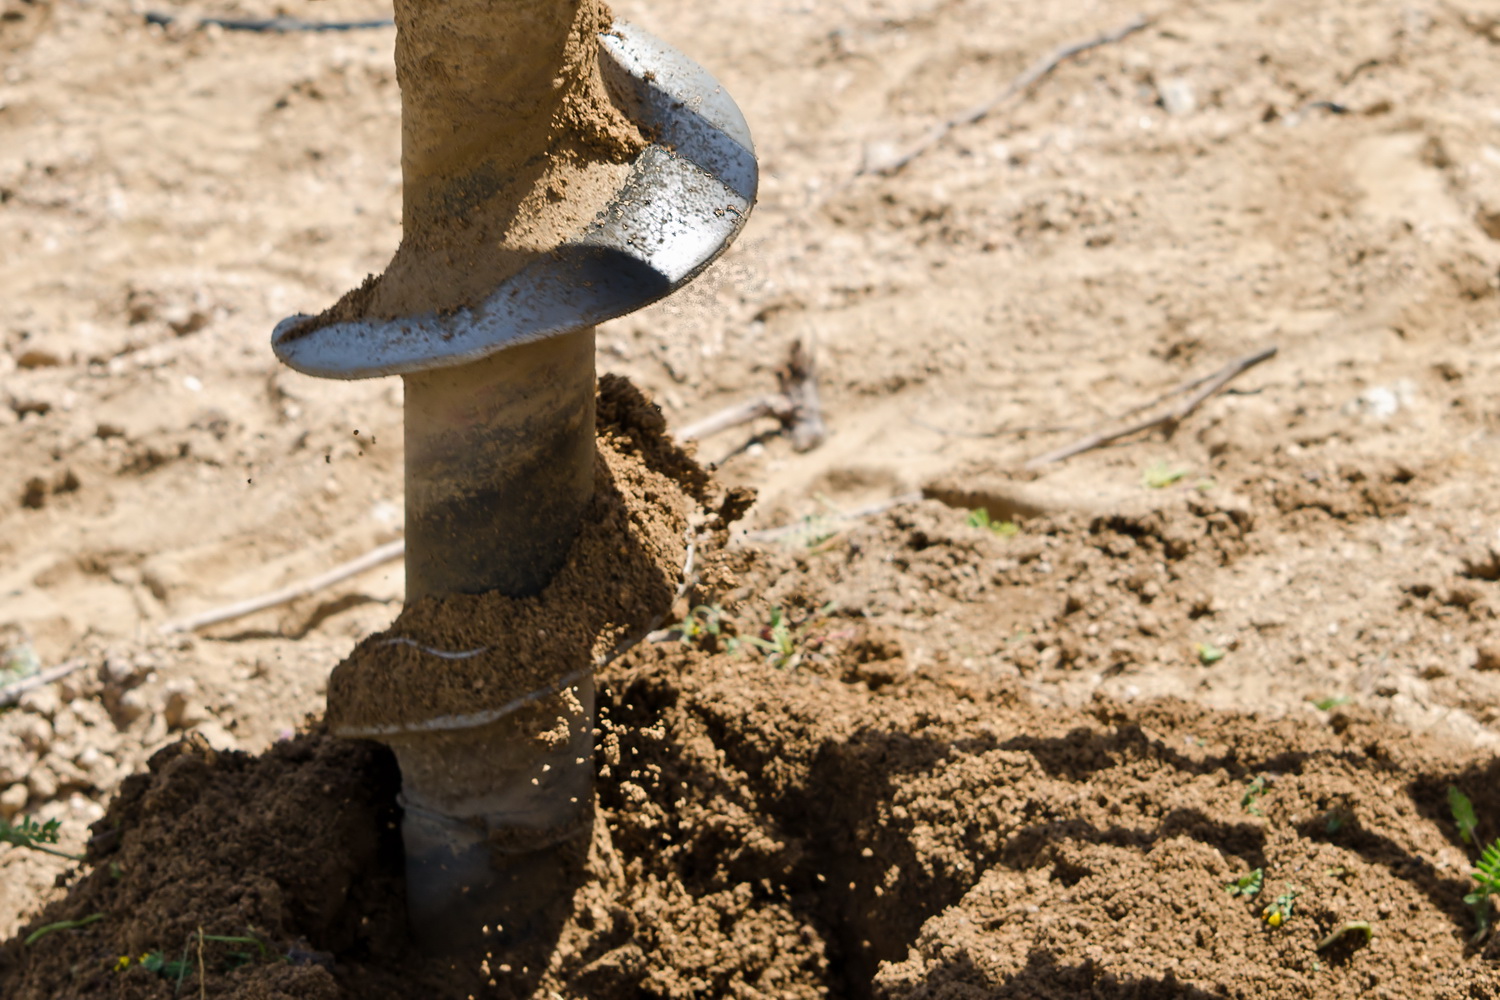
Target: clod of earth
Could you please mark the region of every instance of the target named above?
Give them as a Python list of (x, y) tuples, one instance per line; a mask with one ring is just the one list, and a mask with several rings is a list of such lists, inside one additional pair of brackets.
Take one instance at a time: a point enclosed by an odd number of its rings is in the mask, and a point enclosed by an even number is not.
[(592, 818), (593, 635), (539, 628), (540, 635), (497, 632), (469, 645), (444, 642), (442, 627), (412, 632), (425, 602), (441, 605), (432, 620), (454, 615), (469, 595), (493, 593), (520, 600), (539, 594), (559, 576), (607, 472), (595, 456), (594, 325), (663, 297), (699, 273), (738, 234), (754, 201), (758, 173), (746, 126), (737, 108), (710, 76), (669, 47), (612, 18), (597, 0), (397, 1), (396, 65), (402, 93), (403, 242), (387, 268), (318, 317), (296, 316), (278, 325), (272, 343), (283, 362), (308, 374), (344, 379), (400, 373), (405, 379), (407, 616), (405, 630), (343, 663), (330, 687), (328, 720), (338, 735), (377, 739), (393, 747), (401, 766), (409, 900), (413, 924), (432, 942), (447, 942), (483, 924), (523, 937), (566, 885), (564, 873)]

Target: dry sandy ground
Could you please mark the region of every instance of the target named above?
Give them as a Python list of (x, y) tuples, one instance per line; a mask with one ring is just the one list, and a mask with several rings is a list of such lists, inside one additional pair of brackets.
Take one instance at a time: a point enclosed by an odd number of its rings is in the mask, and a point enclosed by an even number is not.
[[(816, 344), (830, 438), (811, 453), (741, 428), (701, 445), (725, 479), (761, 490), (750, 530), (808, 519), (812, 532), (782, 539), (786, 587), (810, 587), (898, 635), (910, 666), (959, 665), (1018, 682), (1045, 706), (1168, 695), (1312, 723), (1325, 718), (1308, 700), (1337, 698), (1478, 751), (1500, 744), (1500, 489), (1496, 489), (1500, 279), (1500, 17), (1480, 0), (1025, 4), (1004, 0), (712, 3), (620, 1), (616, 12), (675, 42), (715, 72), (746, 111), (762, 158), (762, 199), (742, 240), (701, 282), (668, 302), (600, 328), (600, 369), (628, 374), (679, 424), (773, 387), (773, 371), (795, 339)], [(215, 747), (260, 750), (317, 711), (331, 665), (400, 608), (400, 565), (195, 636), (160, 634), (163, 622), (303, 578), (399, 536), (402, 515), (399, 383), (313, 381), (276, 365), (268, 332), (283, 315), (320, 309), (385, 263), (399, 239), (398, 97), (388, 30), (284, 35), (146, 27), (142, 8), (2, 0), (0, 55), (0, 627), (44, 666), (83, 656), (87, 668), (0, 716), (0, 817), (59, 818), (74, 849), (121, 779), (182, 730), (198, 728)], [(1027, 472), (1024, 463), (1250, 351), (1279, 349), (1167, 436), (1153, 433)], [(860, 170), (986, 98), (1053, 47), (1123, 25), (1140, 12), (1154, 19), (1147, 29), (1080, 57), (887, 178)], [(996, 539), (934, 500), (834, 534), (829, 515), (920, 488), (1018, 520), (1018, 535)], [(41, 900), (63, 863), (0, 848), (0, 935)], [(380, 2), (333, 0), (286, 11), (317, 18), (385, 17)], [(178, 13), (275, 13), (246, 3)]]

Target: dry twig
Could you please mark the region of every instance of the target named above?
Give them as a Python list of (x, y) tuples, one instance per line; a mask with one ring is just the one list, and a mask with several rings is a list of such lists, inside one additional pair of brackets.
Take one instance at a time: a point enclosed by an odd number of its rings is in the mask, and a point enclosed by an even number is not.
[(792, 419), (793, 414), (791, 401), (779, 394), (758, 397), (723, 409), (703, 419), (682, 428), (675, 435), (680, 442), (700, 440), (764, 417), (774, 417), (784, 425)]
[(165, 623), (158, 628), (161, 633), (191, 632), (219, 623), (231, 620), (286, 603), (326, 588), (383, 564), (403, 557), (405, 542), (401, 539), (380, 546), (361, 556), (313, 578), (258, 596), (195, 615)]
[(1212, 375), (1194, 380), (1165, 394), (1146, 406), (1134, 408), (1130, 413), (1153, 407), (1196, 386), (1197, 390), (1177, 407), (1157, 416), (1144, 419), (1117, 430), (1092, 434), (1078, 441), (1029, 460), (1024, 467), (1030, 469), (1057, 462), (1153, 428), (1162, 427), (1171, 433), (1181, 421), (1190, 415), (1209, 398), (1220, 391), (1231, 381), (1251, 368), (1273, 357), (1277, 352), (1277, 347), (1271, 346), (1231, 362)]
[(0, 688), (0, 708), (8, 707), (18, 702), (23, 694), (61, 679), (83, 668), (88, 663), (84, 658), (71, 660), (52, 668), (14, 682)]
[(800, 339), (793, 342), (787, 361), (776, 373), (780, 393), (760, 397), (728, 407), (679, 430), (675, 437), (682, 442), (702, 439), (764, 417), (775, 417), (797, 452), (806, 452), (818, 447), (825, 439), (827, 433), (818, 392), (816, 365), (812, 351)]
[(998, 95), (956, 116), (940, 122), (905, 152), (886, 159), (867, 163), (859, 169), (859, 174), (894, 175), (957, 129), (979, 122), (1011, 98), (1028, 90), (1047, 76), (1063, 62), (1091, 49), (1118, 42), (1150, 25), (1151, 20), (1144, 16), (1137, 16), (1126, 24), (1108, 33), (1062, 45), (1034, 63), (1017, 77)]

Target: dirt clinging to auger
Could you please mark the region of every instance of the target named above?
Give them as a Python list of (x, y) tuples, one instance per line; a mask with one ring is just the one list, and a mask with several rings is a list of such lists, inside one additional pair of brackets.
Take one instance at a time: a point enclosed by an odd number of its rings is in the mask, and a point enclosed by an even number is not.
[(723, 518), (702, 506), (711, 499), (707, 475), (666, 437), (659, 411), (624, 379), (606, 376), (600, 383), (595, 495), (566, 563), (540, 595), (516, 599), (497, 593), (424, 599), (406, 608), (388, 630), (368, 637), (333, 671), (329, 687), (329, 724), (335, 729), (418, 724), (443, 716), (464, 715), (496, 708), (603, 660), (622, 642), (637, 638), (662, 622), (682, 581), (693, 528), (710, 536), (724, 527)]
[(598, 57), (598, 36), (614, 22), (610, 9), (596, 0), (535, 0), (498, 4), (467, 0), (397, 2), (396, 66), (402, 94), (403, 239), (385, 274), (366, 281), (306, 328), (369, 317), (388, 319), (475, 305), (533, 260), (575, 237), (608, 206), (647, 140), (627, 117), (604, 79)]

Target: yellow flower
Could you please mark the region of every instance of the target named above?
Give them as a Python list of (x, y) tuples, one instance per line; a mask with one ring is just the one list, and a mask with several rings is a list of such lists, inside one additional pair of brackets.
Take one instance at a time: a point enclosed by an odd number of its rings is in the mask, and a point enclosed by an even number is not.
[(118, 972), (123, 971), (131, 964), (131, 958), (127, 955), (119, 956), (114, 966), (114, 971)]
[(1278, 927), (1282, 924), (1284, 917), (1280, 910), (1273, 907), (1268, 907), (1263, 916), (1267, 923), (1273, 928)]

